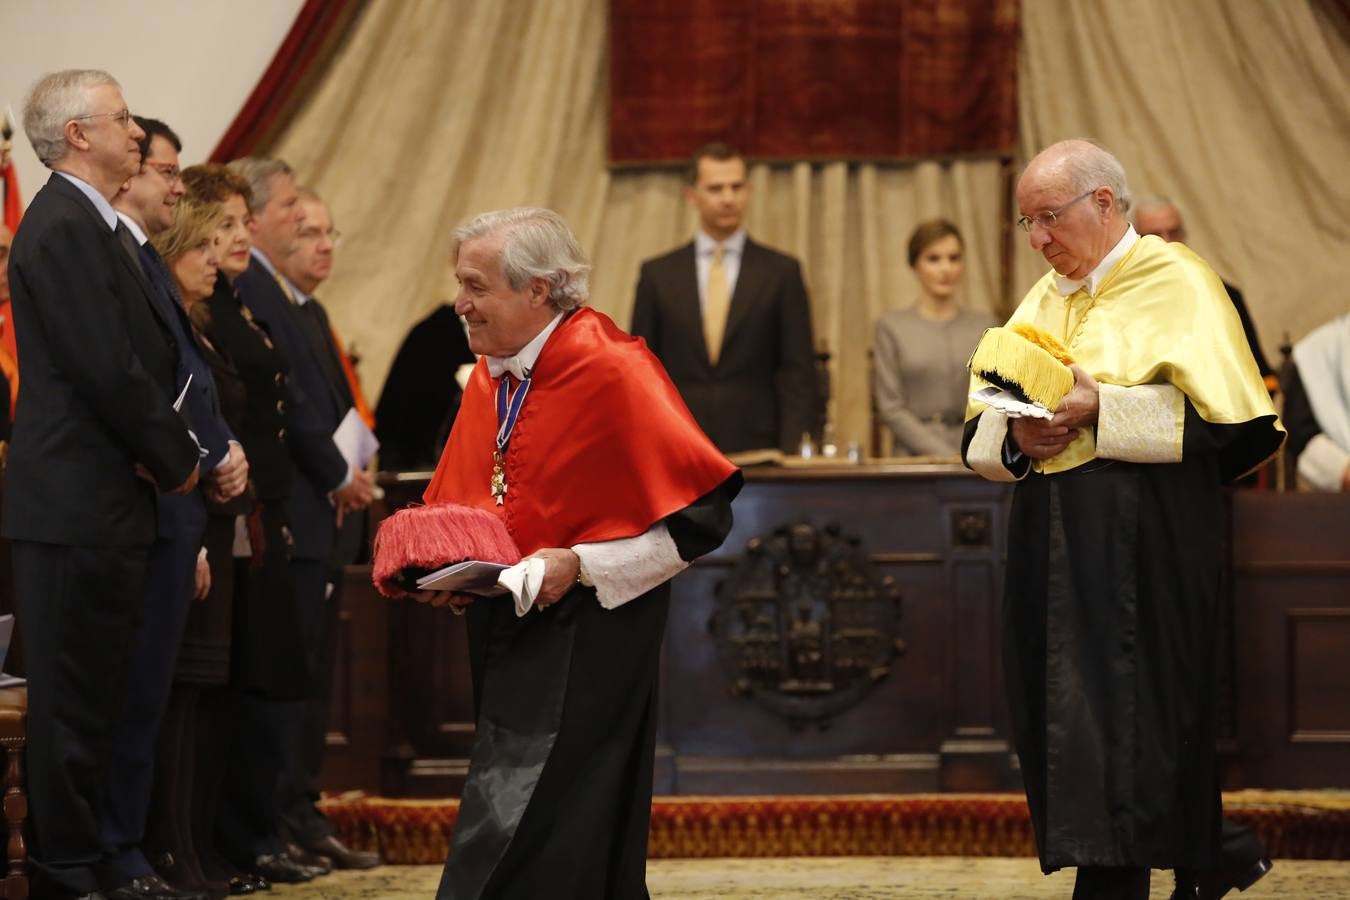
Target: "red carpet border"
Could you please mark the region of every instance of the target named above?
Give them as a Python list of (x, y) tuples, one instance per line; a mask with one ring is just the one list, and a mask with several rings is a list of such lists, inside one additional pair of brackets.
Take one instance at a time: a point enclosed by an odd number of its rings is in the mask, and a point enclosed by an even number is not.
[[(1021, 794), (921, 794), (889, 795), (749, 797), (661, 797), (654, 799), (649, 850), (650, 858), (795, 857), (822, 856), (1034, 856), (1035, 850), (1026, 803)], [(1254, 827), (1274, 857), (1302, 859), (1350, 859), (1350, 791), (1240, 791), (1224, 795), (1225, 813), (1233, 820)], [(379, 850), (390, 864), (439, 864), (447, 858), (458, 800), (395, 800), (357, 794), (326, 798), (322, 805), (342, 840), (359, 849)]]

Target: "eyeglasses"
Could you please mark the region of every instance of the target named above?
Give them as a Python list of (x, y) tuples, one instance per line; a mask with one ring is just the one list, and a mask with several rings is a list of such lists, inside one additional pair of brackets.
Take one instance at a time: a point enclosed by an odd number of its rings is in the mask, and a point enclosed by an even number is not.
[(106, 113), (94, 113), (81, 115), (72, 117), (73, 120), (82, 120), (100, 118), (108, 118), (119, 123), (123, 128), (128, 127), (132, 119), (132, 115), (126, 107), (116, 112)]
[(153, 169), (171, 184), (175, 183), (181, 179), (181, 171), (178, 165), (162, 163), (156, 161), (146, 160), (142, 164), (149, 168)]
[(339, 229), (330, 228), (326, 233), (316, 228), (302, 228), (299, 233), (298, 237), (302, 240), (311, 241), (318, 241), (322, 236), (326, 235), (336, 247), (342, 239), (343, 234)]
[(1093, 188), (1069, 201), (1055, 209), (1040, 213), (1034, 216), (1024, 216), (1018, 219), (1016, 225), (1024, 231), (1029, 233), (1033, 224), (1047, 229), (1052, 228), (1056, 225), (1057, 217), (1070, 207), (1091, 195), (1100, 188)]

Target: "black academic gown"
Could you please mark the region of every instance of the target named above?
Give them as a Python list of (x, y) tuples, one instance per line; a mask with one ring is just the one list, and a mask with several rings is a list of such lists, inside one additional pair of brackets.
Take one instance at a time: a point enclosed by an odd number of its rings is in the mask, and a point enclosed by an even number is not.
[[(1098, 459), (1057, 475), (1028, 474), (1016, 487), (1010, 515), (1004, 610), (1004, 663), (1013, 731), (1043, 870), (1087, 866), (1207, 869), (1218, 849), (1221, 808), (1215, 759), (1215, 642), (1221, 500), (1220, 484), (1242, 473), (1224, 470), (1219, 450), (1262, 437), (1257, 428), (1205, 423), (1187, 400), (1181, 463), (1133, 464)], [(962, 450), (966, 452), (979, 418), (968, 421)], [(1025, 458), (1008, 467), (1016, 473), (1030, 464)]]
[[(479, 599), (468, 608), (468, 622), (478, 730), (450, 853), (436, 900), (631, 900), (648, 897), (645, 881), (655, 740), (658, 663), (669, 603), (669, 582), (611, 611), (601, 608), (593, 588), (578, 586), (551, 608), (517, 618), (510, 598)], [(743, 483), (739, 471), (716, 489), (665, 520), (682, 559), (691, 560), (718, 548), (732, 527), (731, 502)]]

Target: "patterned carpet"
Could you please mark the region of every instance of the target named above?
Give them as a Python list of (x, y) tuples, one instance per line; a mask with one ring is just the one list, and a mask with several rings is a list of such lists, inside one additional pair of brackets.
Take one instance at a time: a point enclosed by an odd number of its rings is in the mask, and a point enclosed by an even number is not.
[[(1020, 794), (919, 794), (909, 795), (766, 797), (657, 797), (653, 804), (649, 855), (653, 860), (788, 857), (1029, 857), (1035, 855), (1025, 798)], [(1254, 828), (1274, 858), (1350, 860), (1350, 791), (1240, 791), (1224, 795), (1225, 814)], [(390, 863), (409, 865), (440, 865), (446, 858), (458, 804), (455, 800), (395, 800), (358, 796), (326, 799), (324, 807), (344, 842), (361, 849), (378, 849)]]
[[(1073, 875), (1069, 871), (1044, 878), (1033, 861), (1024, 858), (884, 857), (880, 858), (803, 858), (655, 860), (648, 864), (648, 883), (653, 900), (751, 900), (821, 900), (878, 900), (896, 898), (974, 898), (978, 900), (1045, 900), (1070, 897)], [(279, 886), (269, 895), (282, 900), (426, 900), (434, 896), (441, 866), (388, 866), (366, 872), (339, 872), (305, 886)], [(1233, 900), (1321, 900), (1350, 897), (1350, 861), (1281, 861), (1266, 878)], [(1153, 900), (1166, 900), (1172, 887), (1169, 873), (1155, 872), (1152, 887)]]

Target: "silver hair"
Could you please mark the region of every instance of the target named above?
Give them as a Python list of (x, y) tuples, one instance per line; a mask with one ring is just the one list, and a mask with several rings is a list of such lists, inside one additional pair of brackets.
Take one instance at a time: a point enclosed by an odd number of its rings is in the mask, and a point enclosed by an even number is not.
[(531, 278), (542, 278), (549, 284), (549, 301), (559, 310), (572, 310), (588, 301), (588, 275), (591, 269), (573, 232), (561, 216), (546, 208), (520, 207), (482, 213), (455, 229), (452, 235), (452, 256), (457, 257), (461, 245), (467, 241), (502, 233), (503, 241), (500, 253), (502, 272), (512, 290), (521, 291)]
[(69, 148), (64, 131), (66, 123), (89, 112), (88, 92), (93, 88), (104, 85), (110, 85), (120, 90), (120, 84), (107, 72), (100, 70), (65, 70), (45, 75), (31, 90), (25, 103), (23, 113), (24, 130), (39, 160), (48, 167), (64, 158)]
[(1123, 214), (1130, 212), (1132, 201), (1124, 168), (1116, 157), (1093, 140), (1079, 139), (1088, 146), (1074, 149), (1064, 154), (1060, 161), (1062, 169), (1069, 179), (1074, 194), (1084, 193), (1102, 186), (1110, 187), (1114, 193), (1116, 209)]
[(271, 178), (277, 174), (294, 175), (292, 168), (283, 160), (272, 158), (246, 157), (229, 162), (226, 167), (249, 182), (250, 190), (249, 212), (256, 215), (264, 210), (271, 198)]

